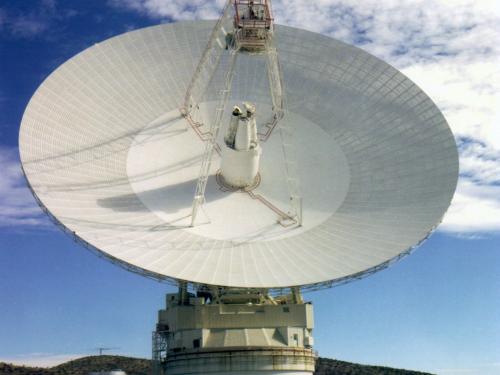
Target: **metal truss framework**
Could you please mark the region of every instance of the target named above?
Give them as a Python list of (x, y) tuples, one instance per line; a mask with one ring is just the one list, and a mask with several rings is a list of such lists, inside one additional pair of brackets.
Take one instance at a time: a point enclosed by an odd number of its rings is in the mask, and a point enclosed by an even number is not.
[[(266, 142), (280, 121), (279, 129), (285, 165), (286, 183), (289, 192), (290, 202), (289, 212), (278, 220), (285, 226), (296, 224), (302, 226), (302, 202), (298, 173), (297, 156), (293, 128), (285, 121), (280, 122), (285, 116), (285, 94), (283, 77), (276, 46), (270, 9), (270, 1), (264, 0), (249, 2), (245, 0), (228, 0), (219, 19), (213, 29), (206, 47), (189, 84), (180, 112), (188, 121), (196, 132), (204, 136), (205, 148), (192, 205), (191, 226), (195, 225), (198, 212), (205, 199), (205, 191), (210, 171), (214, 150), (218, 150), (217, 139), (231, 90), (237, 56), (243, 51), (266, 56), (266, 66), (273, 112), (271, 119), (265, 126), (265, 132), (259, 134), (260, 140)], [(204, 125), (205, 121), (195, 121), (196, 113), (217, 70), (221, 68), (224, 55), (229, 55), (225, 65), (223, 87), (211, 94), (216, 100), (215, 116), (207, 132), (200, 132), (200, 128)], [(246, 18), (239, 12), (249, 7), (255, 7), (257, 13), (262, 12), (262, 17), (256, 16), (252, 19)]]
[(191, 218), (191, 226), (194, 226), (200, 205), (204, 203), (205, 191), (210, 171), (213, 154), (215, 148), (225, 109), (226, 108), (230, 92), (231, 85), (234, 74), (234, 68), (238, 54), (238, 49), (231, 49), (229, 59), (227, 71), (225, 77), (224, 87), (218, 94), (218, 98), (216, 107), (215, 120), (210, 123), (209, 133), (209, 137), (205, 144), (205, 148), (193, 202)]
[(152, 375), (164, 375), (163, 367), (163, 363), (166, 359), (168, 347), (167, 344), (167, 331), (152, 331)]

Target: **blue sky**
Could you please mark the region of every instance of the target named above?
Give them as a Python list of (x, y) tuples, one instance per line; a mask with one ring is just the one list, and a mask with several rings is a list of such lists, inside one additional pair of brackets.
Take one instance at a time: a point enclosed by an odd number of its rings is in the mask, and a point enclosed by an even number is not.
[[(443, 111), (457, 139), (460, 153), (461, 175), (456, 196), (441, 228), (416, 252), (390, 268), (361, 281), (306, 295), (315, 304), (316, 348), (322, 356), (357, 362), (425, 370), (441, 374), (500, 374), (500, 129), (498, 110), (500, 103), (499, 37), (500, 13), (494, 1), (390, 1), (316, 1), (274, 1), (277, 22), (320, 32), (357, 45), (399, 68), (425, 90)], [(31, 364), (49, 364), (77, 356), (94, 353), (97, 346), (119, 347), (114, 353), (146, 357), (150, 356), (150, 335), (155, 323), (156, 311), (163, 306), (164, 294), (173, 288), (128, 272), (96, 257), (73, 242), (44, 218), (25, 187), (20, 171), (17, 153), (17, 134), (24, 109), (39, 84), (59, 65), (83, 49), (101, 40), (130, 30), (163, 22), (216, 16), (222, 2), (144, 0), (76, 1), (2, 0), (0, 8), (0, 360)]]

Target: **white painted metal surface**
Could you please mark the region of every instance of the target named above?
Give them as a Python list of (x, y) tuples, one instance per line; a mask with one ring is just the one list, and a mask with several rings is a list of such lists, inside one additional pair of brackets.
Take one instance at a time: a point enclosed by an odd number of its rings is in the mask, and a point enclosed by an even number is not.
[(222, 185), (226, 186), (246, 189), (250, 189), (258, 184), (258, 177), (260, 156), (262, 151), (259, 145), (256, 122), (255, 106), (246, 105), (252, 112), (245, 111), (242, 113), (238, 106), (234, 108), (230, 118), (228, 129), (221, 147), (221, 154), (220, 173)]
[[(191, 205), (203, 153), (203, 130), (192, 127), (178, 114), (188, 85), (214, 23), (197, 21), (157, 26), (126, 33), (93, 46), (66, 62), (45, 80), (31, 100), (24, 115), (20, 133), (20, 149), (24, 172), (40, 204), (70, 232), (113, 261), (155, 278), (190, 280), (194, 282), (241, 287), (281, 287), (343, 281), (377, 269), (410, 250), (433, 230), (448, 207), (456, 185), (458, 169), (457, 152), (453, 137), (442, 114), (427, 96), (400, 72), (364, 51), (321, 35), (278, 25), (277, 36), (289, 110), (282, 121), (294, 126), (303, 201), (303, 226), (283, 226), (289, 197), (281, 141), (277, 130), (261, 141), (260, 184), (249, 193), (226, 191), (217, 183), (216, 174), (220, 164), (219, 155), (214, 155), (200, 220), (203, 224), (189, 228)], [(265, 69), (243, 55), (236, 62), (247, 74), (234, 76), (230, 107), (243, 101), (255, 102), (258, 109), (271, 114), (271, 109), (259, 104), (269, 91)], [(199, 106), (209, 118), (215, 113), (213, 102), (206, 101)], [(257, 117), (260, 134), (265, 132)]]

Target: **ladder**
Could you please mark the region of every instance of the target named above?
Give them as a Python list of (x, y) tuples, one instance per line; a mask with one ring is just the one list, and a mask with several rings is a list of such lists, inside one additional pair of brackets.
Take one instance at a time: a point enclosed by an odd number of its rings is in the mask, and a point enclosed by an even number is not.
[(290, 198), (290, 208), (288, 221), (293, 220), (300, 226), (302, 225), (302, 202), (298, 172), (297, 152), (293, 126), (286, 120), (286, 98), (281, 67), (273, 33), (267, 47), (267, 68), (273, 112), (272, 122), (268, 127), (268, 131), (264, 138), (267, 139), (270, 135), (272, 131), (279, 123), (278, 127), (282, 144), (282, 148), (285, 166), (286, 182)]
[(222, 122), (225, 109), (230, 95), (234, 69), (238, 54), (238, 49), (231, 49), (229, 53), (229, 60), (226, 73), (224, 79), (224, 83), (223, 87), (218, 93), (218, 100), (216, 106), (214, 120), (210, 123), (210, 127), (208, 133), (209, 137), (206, 141), (203, 157), (192, 206), (191, 227), (195, 225), (196, 218), (200, 207), (204, 202), (206, 186), (208, 181), (214, 149), (216, 145), (217, 139)]

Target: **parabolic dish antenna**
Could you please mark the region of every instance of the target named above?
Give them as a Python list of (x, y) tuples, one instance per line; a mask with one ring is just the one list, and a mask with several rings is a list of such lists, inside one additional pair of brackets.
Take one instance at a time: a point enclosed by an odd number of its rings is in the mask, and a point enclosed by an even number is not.
[[(20, 135), (20, 152), (25, 175), (38, 202), (65, 229), (104, 256), (128, 268), (156, 278), (233, 287), (272, 288), (341, 282), (379, 269), (412, 250), (436, 227), (449, 205), (456, 185), (459, 164), (454, 138), (442, 114), (425, 93), (396, 69), (362, 50), (321, 35), (289, 27), (277, 26), (277, 40), (287, 100), (287, 113), (281, 122), (294, 129), (296, 164), (301, 193), (301, 223), (289, 215), (288, 162), (281, 151), (287, 142), (262, 121), (273, 111), (263, 93), (269, 92), (265, 68), (243, 54), (239, 58), (226, 116), (230, 116), (233, 105), (248, 101), (254, 102), (261, 152), (259, 173), (251, 187), (237, 190), (226, 184), (220, 173), (221, 156), (215, 151), (206, 184), (205, 200), (192, 226), (193, 195), (197, 185), (206, 140), (204, 127), (188, 122), (180, 113), (184, 96), (214, 25), (210, 20), (161, 25), (129, 32), (92, 46), (62, 65), (44, 81), (32, 98), (23, 117)], [(208, 118), (214, 117), (215, 102), (208, 97), (197, 109)], [(224, 142), (222, 131), (217, 144)]]

